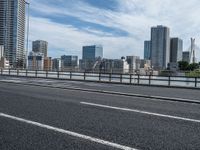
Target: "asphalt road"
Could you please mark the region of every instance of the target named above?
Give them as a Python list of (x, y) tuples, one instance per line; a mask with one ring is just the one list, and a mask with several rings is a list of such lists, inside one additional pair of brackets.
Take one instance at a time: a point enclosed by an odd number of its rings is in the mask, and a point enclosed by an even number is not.
[[(105, 94), (76, 91), (27, 85), (20, 85), (13, 83), (0, 82), (0, 150), (27, 150), (31, 149), (54, 150), (61, 150), (65, 149), (70, 150), (96, 150), (125, 149), (158, 150), (162, 149), (171, 150), (183, 149), (187, 150), (200, 149), (200, 105), (196, 104), (165, 101), (161, 101), (153, 99), (149, 99)], [(119, 90), (125, 88), (131, 91), (129, 86), (125, 86), (100, 84), (92, 83), (88, 83), (68, 82), (71, 86), (83, 86), (83, 88), (108, 88), (108, 90)], [(200, 93), (196, 90), (157, 88), (163, 92), (156, 91), (152, 94), (160, 94), (167, 90), (169, 96), (185, 97), (182, 93), (192, 93), (194, 97), (187, 97), (199, 99)], [(151, 88), (147, 87), (130, 87), (143, 93), (143, 89), (149, 92)], [(67, 85), (67, 83), (58, 82), (49, 80), (47, 83), (60, 85)], [(26, 81), (14, 80), (21, 83)], [(31, 81), (35, 83), (41, 80)], [(42, 80), (40, 84), (46, 84)], [(7, 81), (12, 79), (3, 79)], [(93, 84), (93, 87), (87, 84)], [(176, 93), (181, 93), (180, 95)]]
[(146, 86), (135, 86), (131, 85), (115, 84), (110, 84), (91, 82), (84, 82), (64, 80), (58, 80), (35, 78), (12, 77), (7, 76), (0, 76), (0, 81), (4, 81), (9, 82), (9, 81), (19, 83), (24, 83), (40, 85), (46, 85), (58, 87), (69, 87), (76, 88), (91, 89), (102, 90), (118, 92), (129, 93), (140, 94), (158, 96), (180, 98), (195, 100), (199, 100), (200, 98), (199, 89), (193, 89), (193, 90), (177, 88), (158, 87)]

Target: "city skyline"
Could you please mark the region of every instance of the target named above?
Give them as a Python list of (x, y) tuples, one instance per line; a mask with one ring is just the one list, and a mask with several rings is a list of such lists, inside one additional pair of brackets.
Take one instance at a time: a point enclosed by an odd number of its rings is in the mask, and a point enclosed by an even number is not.
[[(190, 43), (190, 38), (193, 37), (197, 39), (197, 45), (199, 45), (198, 32), (200, 32), (198, 28), (200, 21), (196, 16), (198, 14), (198, 10), (196, 10), (191, 13), (189, 10), (190, 7), (198, 5), (200, 2), (195, 0), (183, 3), (179, 0), (175, 1), (180, 4), (177, 6), (173, 5), (174, 1), (170, 0), (163, 4), (157, 0), (150, 1), (144, 0), (140, 1), (124, 0), (115, 0), (103, 1), (79, 0), (75, 2), (71, 0), (66, 1), (62, 0), (54, 2), (51, 0), (47, 2), (35, 0), (31, 2), (31, 30), (30, 39), (33, 40), (42, 39), (49, 42), (49, 52), (50, 56), (55, 57), (65, 54), (69, 54), (81, 56), (81, 50), (82, 46), (87, 45), (100, 44), (104, 46), (105, 52), (105, 57), (109, 58), (113, 58), (114, 51), (117, 57), (129, 55), (134, 55), (143, 56), (143, 41), (150, 38), (150, 27), (161, 24), (170, 28), (171, 29), (172, 37), (180, 37), (184, 42), (184, 50), (186, 50)], [(175, 10), (184, 10), (181, 13)]]

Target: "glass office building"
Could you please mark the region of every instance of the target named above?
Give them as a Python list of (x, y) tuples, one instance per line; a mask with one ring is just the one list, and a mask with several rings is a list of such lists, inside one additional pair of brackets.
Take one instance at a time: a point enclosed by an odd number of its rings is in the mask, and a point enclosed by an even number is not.
[(92, 46), (84, 46), (83, 49), (83, 58), (81, 59), (86, 60), (94, 60), (99, 58), (103, 58), (103, 47), (100, 45), (94, 45)]
[(151, 41), (144, 41), (144, 59), (146, 60), (150, 60), (151, 54)]
[(20, 68), (23, 67), (25, 58), (25, 51), (24, 47), (25, 35), (25, 8), (26, 4), (25, 0), (0, 0), (0, 45), (4, 45), (4, 54), (7, 60), (9, 60), (11, 66), (16, 68), (16, 67)]
[(62, 56), (61, 57), (61, 66), (62, 70), (65, 69), (73, 69), (77, 67), (78, 65), (78, 56), (76, 56), (66, 55), (68, 56), (64, 55)]

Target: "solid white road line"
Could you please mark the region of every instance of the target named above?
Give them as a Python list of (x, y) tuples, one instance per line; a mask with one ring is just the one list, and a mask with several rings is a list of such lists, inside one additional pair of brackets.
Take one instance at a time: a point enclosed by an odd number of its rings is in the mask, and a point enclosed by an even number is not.
[(121, 145), (116, 143), (114, 143), (107, 141), (96, 138), (94, 138), (90, 136), (85, 135), (70, 131), (59, 128), (58, 128), (51, 126), (36, 122), (21, 118), (17, 117), (2, 113), (0, 113), (0, 117), (2, 117), (10, 119), (24, 123), (36, 126), (42, 128), (50, 130), (64, 134), (68, 134), (67, 135), (79, 138), (100, 144), (111, 147), (118, 149), (125, 150), (137, 150), (137, 149), (126, 146)]
[(191, 122), (200, 123), (200, 120), (193, 119), (181, 117), (168, 115), (156, 113), (149, 112), (140, 110), (126, 108), (116, 107), (105, 105), (98, 104), (85, 102), (80, 102), (81, 104), (91, 106), (104, 108), (118, 110), (131, 112), (144, 114), (149, 115), (155, 116), (168, 118), (173, 119), (187, 121)]

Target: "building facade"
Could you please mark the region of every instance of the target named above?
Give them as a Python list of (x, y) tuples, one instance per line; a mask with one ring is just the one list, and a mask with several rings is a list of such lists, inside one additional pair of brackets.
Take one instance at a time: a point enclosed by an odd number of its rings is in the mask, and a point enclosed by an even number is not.
[(74, 70), (78, 68), (78, 56), (76, 56), (66, 55), (68, 56), (64, 55), (62, 56), (61, 57), (61, 69), (64, 71), (70, 70), (68, 71), (73, 70)]
[(149, 60), (151, 59), (151, 41), (144, 41), (144, 59)]
[(31, 70), (44, 70), (44, 54), (42, 53), (38, 53), (30, 52), (29, 56), (28, 57), (28, 69)]
[(173, 63), (179, 63), (177, 62), (182, 61), (183, 47), (183, 41), (181, 39), (177, 38), (171, 38), (170, 43), (170, 62)]
[(4, 58), (4, 46), (2, 45), (0, 45), (0, 61), (3, 56)]
[(189, 51), (185, 51), (181, 54), (184, 54), (181, 56), (183, 56), (182, 60), (187, 62), (190, 63), (190, 52)]
[(37, 41), (33, 41), (32, 44), (32, 51), (36, 53), (43, 53), (45, 58), (46, 56), (47, 58), (48, 53), (47, 55), (48, 51), (48, 42), (41, 40), (35, 40)]
[(120, 58), (122, 59), (104, 59), (101, 61), (100, 68), (100, 72), (103, 73), (113, 73), (122, 74), (129, 73), (129, 65), (125, 58), (125, 57)]
[(23, 68), (25, 63), (25, 51), (24, 47), (25, 35), (25, 22), (26, 18), (25, 13), (25, 9), (26, 4), (25, 0), (0, 0), (0, 45), (4, 45), (4, 54), (6, 58), (9, 62), (11, 67), (16, 68)]
[(44, 60), (44, 70), (47, 71), (52, 71), (52, 58), (50, 57), (45, 57)]
[(52, 60), (52, 70), (55, 71), (60, 71), (61, 67), (61, 59), (60, 58), (56, 58)]
[(140, 57), (138, 56), (127, 56), (126, 59), (127, 63), (128, 61), (129, 67), (129, 73), (134, 73), (138, 70), (140, 69)]
[(83, 55), (82, 59), (85, 60), (94, 60), (99, 58), (103, 58), (103, 47), (100, 45), (95, 45), (91, 46), (83, 46)]
[(152, 66), (154, 70), (161, 70), (166, 69), (168, 64), (170, 61), (170, 29), (168, 27), (162, 26), (158, 26), (156, 27), (152, 27), (151, 30), (151, 58)]
[(82, 56), (82, 60), (79, 61), (79, 67), (81, 71), (93, 71), (97, 69), (95, 68), (98, 68), (100, 64), (103, 57), (103, 47), (100, 45), (93, 45), (91, 46), (83, 46)]

